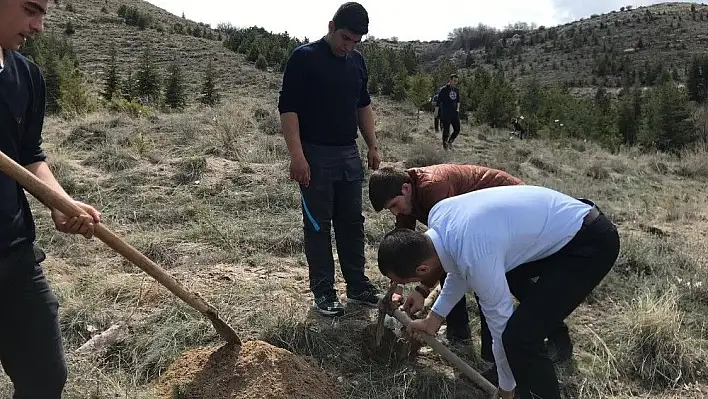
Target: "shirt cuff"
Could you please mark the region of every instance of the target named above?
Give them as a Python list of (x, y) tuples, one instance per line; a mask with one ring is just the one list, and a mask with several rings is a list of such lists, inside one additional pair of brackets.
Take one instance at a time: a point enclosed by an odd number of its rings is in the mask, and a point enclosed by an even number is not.
[(442, 317), (447, 317), (447, 316), (455, 305), (454, 303), (449, 303), (443, 298), (439, 296), (436, 300), (430, 310)]

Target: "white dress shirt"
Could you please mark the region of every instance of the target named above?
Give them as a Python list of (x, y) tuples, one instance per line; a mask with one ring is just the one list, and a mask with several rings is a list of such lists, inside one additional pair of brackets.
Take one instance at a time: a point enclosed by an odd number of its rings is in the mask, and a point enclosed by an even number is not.
[(444, 269), (448, 274), (441, 292), (431, 310), (445, 318), (456, 303), (471, 289), (477, 294), (493, 340), (493, 352), (498, 372), (500, 388), (509, 391), (515, 388), (516, 383), (507, 361), (502, 341), (502, 334), (513, 311), (513, 300), (505, 276), (507, 272), (522, 264), (547, 257), (558, 251), (571, 240), (581, 227), (584, 217), (590, 212), (590, 206), (572, 197), (548, 188), (526, 185), (487, 188), (448, 198), (437, 203), (430, 211), (428, 229), (425, 234), (431, 239)]

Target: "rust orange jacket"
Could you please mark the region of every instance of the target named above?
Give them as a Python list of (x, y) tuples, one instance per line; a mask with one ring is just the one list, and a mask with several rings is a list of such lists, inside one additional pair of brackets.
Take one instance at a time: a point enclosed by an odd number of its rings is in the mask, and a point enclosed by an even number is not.
[(501, 186), (526, 184), (521, 180), (503, 171), (478, 165), (462, 164), (441, 164), (424, 167), (411, 168), (407, 171), (412, 180), (412, 197), (413, 209), (411, 215), (399, 215), (396, 219), (396, 227), (415, 229), (416, 221), (427, 225), (429, 213), (433, 206), (440, 201), (446, 198), (486, 188)]

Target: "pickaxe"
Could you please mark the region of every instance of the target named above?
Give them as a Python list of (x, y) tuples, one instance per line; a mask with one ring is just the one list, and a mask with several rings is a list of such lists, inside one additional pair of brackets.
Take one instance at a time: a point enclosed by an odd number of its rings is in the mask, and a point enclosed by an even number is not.
[[(493, 398), (497, 398), (497, 388), (469, 365), (446, 347), (441, 342), (431, 335), (423, 333), (422, 335), (425, 342), (436, 352), (442, 356), (455, 367), (469, 378), (486, 392)], [(392, 301), (392, 295), (397, 285), (392, 282), (391, 286), (384, 297), (379, 301), (378, 308), (376, 346), (379, 346), (383, 335), (384, 321), (386, 315), (392, 316), (406, 327), (411, 322), (411, 318), (403, 311), (399, 307), (394, 305)]]

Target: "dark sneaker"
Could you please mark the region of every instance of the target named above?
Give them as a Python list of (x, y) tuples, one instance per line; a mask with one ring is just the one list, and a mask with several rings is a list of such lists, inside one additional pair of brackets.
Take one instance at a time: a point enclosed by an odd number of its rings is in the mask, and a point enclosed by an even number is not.
[(314, 309), (321, 314), (327, 316), (338, 316), (344, 313), (344, 307), (337, 298), (336, 294), (327, 294), (322, 296), (316, 297), (314, 301)]
[(383, 294), (379, 294), (376, 289), (372, 285), (365, 290), (360, 292), (350, 293), (347, 294), (348, 301), (352, 303), (374, 307), (378, 307), (379, 300), (383, 298)]
[(488, 369), (482, 372), (481, 375), (492, 384), (496, 386), (498, 385), (498, 377), (497, 368), (495, 363), (493, 363), (491, 367)]

